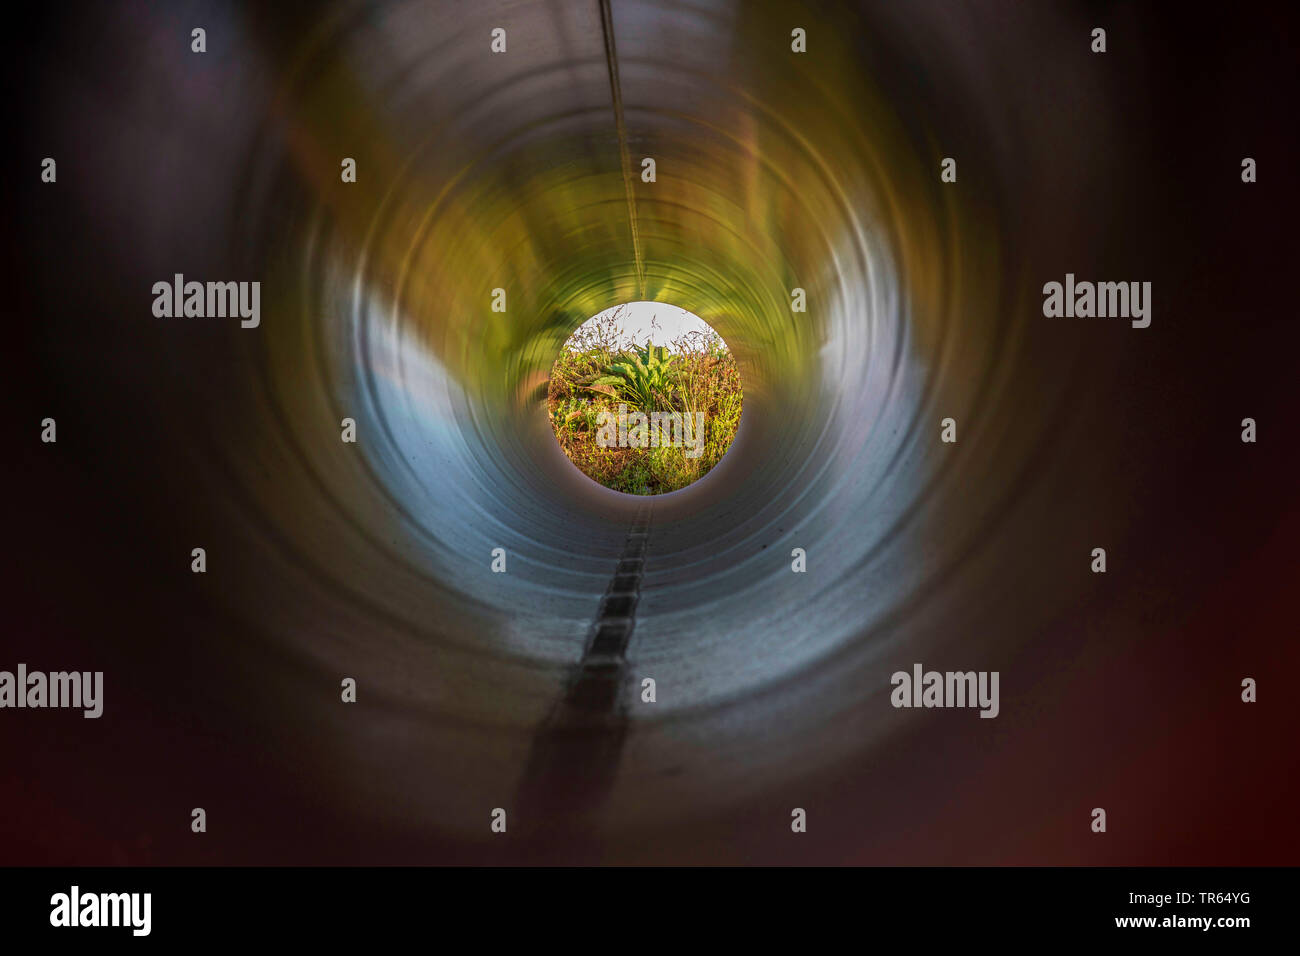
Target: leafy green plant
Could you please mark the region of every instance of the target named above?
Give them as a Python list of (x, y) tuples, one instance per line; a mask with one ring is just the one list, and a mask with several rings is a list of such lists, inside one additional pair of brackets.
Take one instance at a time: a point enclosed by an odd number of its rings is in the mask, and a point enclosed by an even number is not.
[[(638, 348), (633, 353), (612, 335), (570, 343), (556, 360), (547, 388), (550, 417), (556, 438), (567, 457), (584, 473), (609, 488), (635, 495), (661, 494), (687, 486), (710, 471), (726, 453), (739, 426), (743, 403), (738, 364), (719, 336), (693, 332), (676, 339), (668, 349)], [(685, 445), (630, 447), (601, 445), (598, 439), (601, 415), (617, 415), (617, 404), (629, 400), (644, 411), (677, 411), (692, 418), (701, 413), (706, 421), (703, 453), (687, 457)], [(636, 380), (646, 378), (643, 394), (634, 396)], [(631, 373), (612, 370), (617, 363), (632, 366)], [(663, 372), (659, 380), (651, 380), (655, 368)]]
[(550, 412), (553, 427), (558, 431), (562, 429), (569, 432), (582, 431), (594, 431), (597, 425), (600, 409), (585, 398), (575, 398), (570, 396), (552, 404)]
[(653, 346), (648, 343), (645, 347), (633, 346), (630, 354), (605, 367), (604, 375), (593, 380), (591, 386), (608, 386), (616, 389), (622, 398), (646, 411), (656, 410), (667, 404), (674, 385), (674, 372), (673, 365), (677, 357), (669, 354), (664, 346)]

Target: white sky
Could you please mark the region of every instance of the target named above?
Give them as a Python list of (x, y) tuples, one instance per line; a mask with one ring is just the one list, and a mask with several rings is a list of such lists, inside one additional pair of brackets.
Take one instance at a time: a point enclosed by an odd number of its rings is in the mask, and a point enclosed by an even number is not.
[(588, 320), (581, 328), (585, 328), (597, 320), (623, 309), (623, 315), (617, 327), (622, 343), (631, 340), (640, 345), (644, 345), (648, 335), (652, 344), (666, 346), (683, 334), (694, 331), (715, 332), (707, 323), (689, 311), (665, 303), (640, 301), (628, 303), (605, 310)]

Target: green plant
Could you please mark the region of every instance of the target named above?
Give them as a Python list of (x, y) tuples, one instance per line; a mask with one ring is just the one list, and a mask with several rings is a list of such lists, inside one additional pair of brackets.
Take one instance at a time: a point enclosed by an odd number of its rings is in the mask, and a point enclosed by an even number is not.
[(654, 411), (667, 404), (674, 384), (674, 363), (677, 357), (669, 354), (664, 346), (653, 346), (648, 343), (645, 347), (633, 346), (630, 354), (604, 368), (605, 374), (590, 382), (591, 386), (609, 386), (616, 389), (621, 397), (645, 411)]
[[(689, 333), (674, 341), (667, 351), (650, 347), (630, 351), (607, 334), (602, 341), (589, 340), (570, 344), (556, 360), (548, 386), (548, 405), (555, 436), (565, 454), (583, 473), (609, 488), (635, 495), (661, 494), (685, 487), (709, 472), (728, 450), (739, 425), (743, 404), (738, 363), (717, 335)], [(615, 415), (626, 394), (635, 406), (650, 398), (648, 411), (676, 411), (692, 417), (702, 413), (706, 422), (703, 453), (689, 458), (684, 444), (641, 447), (604, 446), (598, 442), (600, 414)], [(648, 395), (632, 396), (635, 389), (625, 387), (641, 376), (635, 367), (629, 374), (611, 370), (616, 363), (663, 370), (662, 380), (646, 382)]]

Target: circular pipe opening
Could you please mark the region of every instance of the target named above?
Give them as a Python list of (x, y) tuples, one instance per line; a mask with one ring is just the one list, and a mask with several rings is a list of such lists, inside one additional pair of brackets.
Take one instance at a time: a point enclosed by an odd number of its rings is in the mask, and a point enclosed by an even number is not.
[(684, 309), (653, 302), (631, 302), (605, 310), (583, 323), (566, 341), (552, 368), (547, 393), (547, 415), (562, 451), (580, 472), (603, 486), (632, 495), (657, 495), (681, 490), (706, 476), (728, 451), (742, 418), (743, 394), (737, 362), (721, 336), (703, 320)]

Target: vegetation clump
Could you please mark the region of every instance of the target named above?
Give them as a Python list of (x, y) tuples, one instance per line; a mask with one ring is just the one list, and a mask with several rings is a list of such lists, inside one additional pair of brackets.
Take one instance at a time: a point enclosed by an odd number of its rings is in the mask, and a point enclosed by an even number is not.
[[(726, 452), (738, 427), (742, 409), (741, 383), (735, 358), (717, 333), (698, 331), (686, 333), (665, 347), (621, 342), (617, 312), (583, 326), (566, 344), (552, 371), (548, 391), (549, 416), (559, 444), (571, 461), (590, 478), (615, 490), (638, 495), (662, 494), (688, 486), (712, 469)], [(636, 425), (629, 430), (618, 427), (629, 419), (636, 421), (639, 412), (647, 419), (686, 421), (686, 441), (637, 441)], [(703, 426), (696, 435), (695, 422)]]

